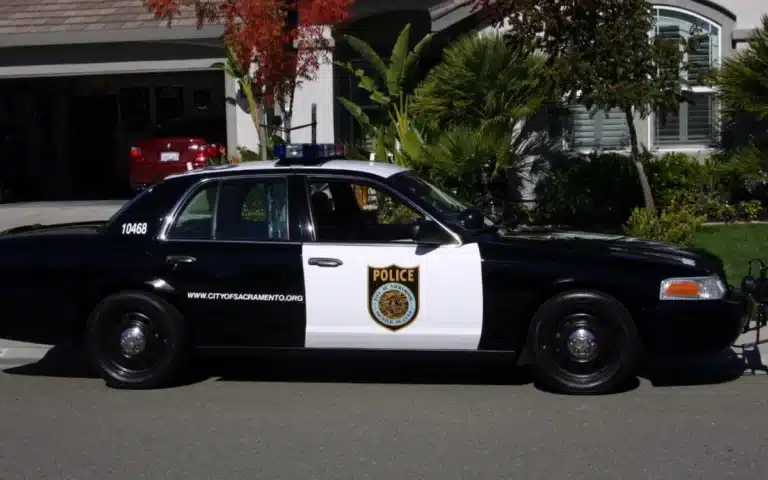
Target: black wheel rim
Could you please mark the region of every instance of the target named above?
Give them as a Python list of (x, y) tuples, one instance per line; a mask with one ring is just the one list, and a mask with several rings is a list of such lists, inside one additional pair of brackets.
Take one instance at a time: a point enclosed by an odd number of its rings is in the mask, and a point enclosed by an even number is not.
[(614, 323), (591, 313), (577, 313), (566, 316), (540, 333), (540, 349), (546, 363), (561, 376), (573, 381), (586, 382), (613, 372), (620, 367), (622, 349), (624, 341), (624, 332)]
[(104, 323), (98, 338), (98, 347), (100, 351), (100, 357), (109, 369), (122, 377), (140, 377), (151, 371), (158, 363), (162, 362), (169, 352), (169, 339), (168, 332), (163, 328), (162, 323), (141, 312), (131, 311), (115, 315), (113, 320)]

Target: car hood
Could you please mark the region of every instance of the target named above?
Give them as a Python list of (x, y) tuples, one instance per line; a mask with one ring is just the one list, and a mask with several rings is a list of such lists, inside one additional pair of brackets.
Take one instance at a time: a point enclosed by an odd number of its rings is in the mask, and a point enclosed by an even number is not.
[(724, 276), (722, 260), (716, 256), (702, 249), (664, 242), (623, 235), (616, 235), (570, 230), (548, 229), (517, 229), (501, 232), (496, 237), (496, 241), (505, 244), (516, 244), (534, 242), (540, 242), (545, 250), (565, 251), (578, 254), (607, 255), (683, 265), (694, 267), (706, 268)]

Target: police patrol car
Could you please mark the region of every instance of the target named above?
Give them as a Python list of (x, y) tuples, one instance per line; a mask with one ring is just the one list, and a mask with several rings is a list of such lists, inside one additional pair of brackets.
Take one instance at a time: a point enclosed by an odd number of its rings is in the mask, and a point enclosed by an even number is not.
[(278, 147), (277, 160), (211, 167), (170, 176), (136, 196), (108, 221), (14, 228), (0, 235), (0, 337), (50, 344), (82, 339), (92, 361), (109, 386), (128, 388), (157, 388), (171, 381), (194, 349), (271, 348), (467, 351), (526, 352), (539, 379), (557, 392), (594, 393), (612, 390), (633, 373), (641, 356), (711, 355), (729, 347), (746, 325), (745, 300), (727, 283), (720, 260), (706, 252), (628, 237), (552, 230), (514, 229), (500, 225), (408, 169), (388, 163), (346, 160), (342, 149), (332, 145), (295, 144)]

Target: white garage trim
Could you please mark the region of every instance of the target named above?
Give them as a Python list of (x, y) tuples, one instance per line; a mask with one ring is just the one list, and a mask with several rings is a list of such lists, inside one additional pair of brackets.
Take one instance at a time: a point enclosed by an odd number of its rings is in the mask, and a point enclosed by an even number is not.
[(213, 65), (218, 62), (224, 62), (225, 58), (210, 58), (206, 59), (174, 60), (100, 63), (64, 64), (21, 66), (8, 66), (0, 67), (0, 78), (49, 77), (113, 74), (169, 72), (196, 70), (207, 70), (214, 69)]

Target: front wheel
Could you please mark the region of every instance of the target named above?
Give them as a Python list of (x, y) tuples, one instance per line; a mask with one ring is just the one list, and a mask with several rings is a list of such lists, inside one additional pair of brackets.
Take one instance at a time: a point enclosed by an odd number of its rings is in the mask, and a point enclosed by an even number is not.
[(105, 298), (95, 309), (89, 317), (86, 332), (86, 342), (91, 361), (110, 387), (136, 389), (158, 388), (168, 383), (181, 367), (187, 348), (187, 333), (184, 320), (181, 314), (172, 304), (153, 294), (142, 292), (121, 292)]
[(559, 294), (544, 303), (534, 317), (530, 341), (534, 368), (538, 380), (546, 387), (557, 392), (575, 394), (595, 394), (611, 392), (625, 383), (634, 372), (640, 347), (637, 330), (631, 315), (621, 303), (611, 296), (604, 293), (592, 291), (573, 291)]

